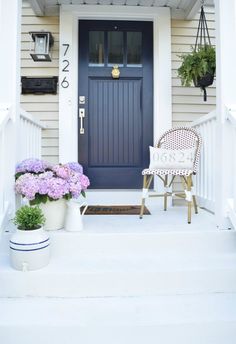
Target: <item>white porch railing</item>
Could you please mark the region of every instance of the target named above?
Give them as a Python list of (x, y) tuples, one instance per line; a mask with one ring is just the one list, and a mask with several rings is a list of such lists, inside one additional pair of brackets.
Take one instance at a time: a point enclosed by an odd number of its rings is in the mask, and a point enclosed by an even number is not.
[(11, 186), (10, 186), (13, 176), (10, 176), (9, 174), (11, 162), (11, 140), (12, 134), (11, 129), (12, 131), (13, 122), (11, 116), (11, 111), (10, 107), (6, 106), (0, 104), (0, 230), (7, 220), (9, 210), (10, 210), (12, 196), (11, 192)]
[(198, 198), (199, 205), (213, 212), (214, 212), (215, 208), (215, 156), (214, 151), (216, 144), (216, 114), (214, 110), (208, 114), (193, 122), (192, 126), (199, 132), (203, 140), (203, 145), (200, 157), (199, 171), (196, 177), (195, 185), (196, 189), (196, 194)]
[(235, 107), (227, 108), (227, 114), (226, 116), (227, 120), (226, 124), (227, 128), (227, 136), (229, 139), (230, 144), (229, 147), (229, 151), (224, 153), (229, 155), (230, 159), (228, 161), (229, 165), (228, 168), (230, 172), (231, 177), (229, 181), (228, 195), (226, 203), (227, 203), (227, 214), (230, 221), (236, 230), (236, 151), (235, 153), (236, 145), (236, 107), (234, 106)]
[[(17, 152), (17, 162), (30, 158), (36, 158), (41, 159), (41, 143), (42, 129), (45, 129), (46, 127), (40, 123), (40, 122), (33, 118), (31, 114), (20, 108), (19, 129), (19, 144)], [(22, 201), (21, 197), (17, 196), (16, 199), (16, 208), (18, 208), (22, 205)]]
[(13, 213), (15, 208), (14, 181), (14, 171), (16, 163), (21, 160), (29, 158), (41, 158), (41, 132), (44, 127), (41, 123), (33, 118), (32, 115), (21, 109), (20, 114), (19, 122), (12, 119), (11, 112), (11, 108), (0, 104), (0, 232)]
[(41, 158), (41, 135), (42, 129), (45, 129), (45, 125), (44, 127), (39, 121), (35, 120), (31, 114), (22, 109), (20, 111), (20, 125), (19, 140), (18, 157), (18, 161), (29, 158)]

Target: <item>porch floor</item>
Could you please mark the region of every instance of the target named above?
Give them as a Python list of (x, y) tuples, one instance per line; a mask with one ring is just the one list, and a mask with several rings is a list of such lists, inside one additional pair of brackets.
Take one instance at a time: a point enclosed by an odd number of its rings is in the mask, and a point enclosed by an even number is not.
[[(168, 207), (167, 211), (163, 211), (163, 199), (157, 198), (148, 198), (146, 201), (146, 205), (151, 214), (152, 215), (144, 215), (143, 219), (139, 219), (139, 216), (135, 215), (88, 215), (84, 216), (84, 231), (87, 233), (141, 233), (164, 232), (195, 231), (216, 231), (217, 229), (214, 215), (204, 209), (199, 209), (199, 213), (195, 214), (192, 207), (192, 224), (187, 224), (187, 207), (178, 205), (174, 206), (171, 203), (171, 198), (168, 199)], [(98, 190), (96, 191), (89, 191), (87, 195), (87, 200), (88, 204), (97, 205), (140, 205), (141, 199), (141, 195), (140, 191), (116, 191)]]
[(167, 211), (163, 211), (163, 207), (160, 205), (147, 205), (148, 208), (152, 215), (144, 215), (143, 219), (139, 219), (139, 216), (135, 215), (88, 215), (84, 216), (84, 231), (87, 233), (140, 233), (165, 232), (192, 231), (216, 231), (217, 229), (215, 222), (214, 215), (203, 209), (199, 209), (199, 214), (192, 214), (192, 224), (187, 224), (187, 208), (183, 206), (171, 206)]

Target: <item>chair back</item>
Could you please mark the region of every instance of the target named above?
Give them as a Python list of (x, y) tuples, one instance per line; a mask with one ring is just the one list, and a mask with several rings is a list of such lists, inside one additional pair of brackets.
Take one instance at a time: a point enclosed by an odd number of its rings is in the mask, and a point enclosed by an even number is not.
[(193, 172), (195, 173), (197, 172), (197, 168), (199, 161), (201, 145), (202, 145), (202, 141), (201, 137), (198, 132), (194, 129), (190, 127), (175, 127), (165, 132), (160, 138), (157, 144), (157, 147), (160, 148), (175, 150), (182, 149), (186, 149), (195, 148), (195, 154), (193, 168)]

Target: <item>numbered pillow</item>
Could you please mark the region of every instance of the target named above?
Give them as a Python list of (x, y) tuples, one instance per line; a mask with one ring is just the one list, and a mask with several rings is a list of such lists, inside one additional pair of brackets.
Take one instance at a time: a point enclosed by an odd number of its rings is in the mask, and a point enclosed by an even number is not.
[(195, 148), (174, 150), (168, 149), (157, 148), (150, 146), (150, 162), (149, 169), (155, 170), (156, 169), (188, 169), (192, 170), (195, 156)]

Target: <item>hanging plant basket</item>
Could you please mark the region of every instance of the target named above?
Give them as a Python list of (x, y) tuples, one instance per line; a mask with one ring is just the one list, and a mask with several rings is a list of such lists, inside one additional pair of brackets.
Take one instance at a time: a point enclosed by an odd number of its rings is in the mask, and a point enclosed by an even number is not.
[(215, 63), (215, 48), (211, 44), (208, 28), (203, 6), (202, 4), (195, 45), (190, 54), (184, 54), (180, 56), (182, 63), (178, 70), (178, 75), (181, 79), (182, 86), (189, 86), (193, 83), (195, 87), (200, 87), (204, 93), (204, 101), (208, 100), (207, 99), (207, 95), (206, 88), (207, 87), (213, 84), (214, 80), (216, 64)]
[(202, 87), (207, 87), (213, 84), (214, 80), (214, 72), (210, 73), (211, 72), (207, 72), (204, 76), (200, 77), (197, 78), (197, 80), (193, 79), (194, 85), (195, 87), (199, 87), (204, 88)]

